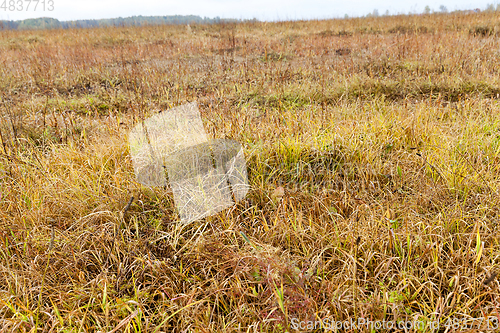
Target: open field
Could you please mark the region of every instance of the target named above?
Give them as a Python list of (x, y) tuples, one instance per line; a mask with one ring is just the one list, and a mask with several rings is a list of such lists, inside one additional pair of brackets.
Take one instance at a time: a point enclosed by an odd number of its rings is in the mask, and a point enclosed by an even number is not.
[[(0, 31), (0, 330), (27, 332), (287, 332), (295, 320), (400, 320), (439, 321), (442, 333), (448, 320), (487, 317), (500, 317), (499, 279), (500, 241), (500, 12), (473, 14), (419, 15), (323, 21), (176, 26), (39, 31)], [(218, 214), (185, 226), (179, 224), (171, 193), (161, 188), (147, 188), (136, 183), (127, 143), (128, 131), (140, 120), (161, 110), (197, 100), (207, 132), (212, 138), (231, 138), (244, 145), (251, 189), (245, 200)]]

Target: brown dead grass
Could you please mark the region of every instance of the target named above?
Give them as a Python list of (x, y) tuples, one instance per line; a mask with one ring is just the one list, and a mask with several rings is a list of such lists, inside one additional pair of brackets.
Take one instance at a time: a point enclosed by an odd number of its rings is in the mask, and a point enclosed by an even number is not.
[[(498, 12), (480, 14), (408, 16), (322, 21), (200, 26), (170, 26), (52, 31), (0, 31), (0, 135), (0, 326), (3, 331), (100, 332), (234, 332), (287, 331), (293, 320), (348, 319), (440, 321), (442, 333), (448, 320), (499, 316), (498, 279), (499, 238), (500, 108)], [(168, 190), (144, 188), (135, 182), (127, 145), (127, 132), (141, 117), (197, 99), (208, 134), (215, 138), (232, 138), (244, 144), (252, 189), (245, 200), (228, 210), (186, 226), (180, 225)], [(132, 196), (133, 204), (123, 212)]]

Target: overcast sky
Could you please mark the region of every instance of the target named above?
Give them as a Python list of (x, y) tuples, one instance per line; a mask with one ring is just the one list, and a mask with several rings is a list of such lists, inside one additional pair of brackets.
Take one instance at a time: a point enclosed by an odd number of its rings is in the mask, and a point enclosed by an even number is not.
[[(16, 6), (23, 2), (23, 11), (11, 10), (7, 8), (0, 8), (0, 19), (15, 20), (40, 17), (52, 17), (61, 20), (93, 19), (123, 17), (138, 15), (148, 16), (181, 15), (198, 15), (204, 17), (214, 17), (247, 19), (256, 18), (262, 20), (307, 19), (320, 18), (331, 18), (342, 17), (346, 14), (350, 16), (366, 15), (376, 9), (381, 15), (388, 10), (391, 14), (415, 12), (421, 13), (427, 4), (432, 9), (438, 11), (441, 5), (446, 6), (448, 10), (486, 8), (487, 4), (491, 3), (496, 5), (500, 0), (431, 0), (370, 0), (310, 0), (306, 1), (294, 0), (249, 0), (245, 1), (235, 0), (184, 0), (180, 1), (169, 0), (165, 1), (155, 0), (45, 0), (45, 12), (40, 0), (37, 10), (33, 10), (35, 2), (31, 2), (30, 8), (26, 11), (29, 0), (16, 0)], [(49, 11), (52, 4), (54, 9)], [(5, 2), (0, 0), (0, 5)], [(8, 7), (9, 0), (6, 1)]]

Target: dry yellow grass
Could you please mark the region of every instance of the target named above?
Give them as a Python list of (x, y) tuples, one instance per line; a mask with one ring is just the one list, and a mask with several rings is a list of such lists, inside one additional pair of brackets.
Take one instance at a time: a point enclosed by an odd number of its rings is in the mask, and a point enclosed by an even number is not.
[[(169, 26), (53, 31), (0, 31), (0, 327), (2, 331), (85, 332), (280, 332), (290, 329), (292, 320), (348, 319), (440, 321), (442, 333), (448, 320), (500, 316), (498, 291), (500, 159), (499, 77), (500, 69), (499, 13), (405, 16), (323, 21), (231, 24), (207, 26)], [(230, 209), (187, 226), (179, 225), (171, 194), (163, 189), (149, 189), (136, 184), (127, 145), (127, 132), (141, 117), (197, 99), (207, 131), (214, 138), (233, 138), (245, 146), (251, 190), (246, 199)]]

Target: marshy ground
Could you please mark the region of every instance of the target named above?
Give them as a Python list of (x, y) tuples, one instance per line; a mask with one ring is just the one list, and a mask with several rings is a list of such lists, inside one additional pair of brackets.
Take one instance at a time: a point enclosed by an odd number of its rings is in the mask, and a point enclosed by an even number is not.
[[(498, 269), (500, 254), (500, 21), (498, 12), (474, 14), (442, 14), (296, 22), (141, 27), (32, 31), (0, 31), (0, 326), (2, 331), (85, 332), (285, 332), (293, 320), (348, 319), (440, 321), (442, 333), (448, 320), (500, 316)], [(185, 226), (180, 224), (171, 193), (160, 188), (145, 188), (135, 181), (127, 140), (128, 131), (141, 119), (168, 108), (197, 100), (207, 133), (213, 138), (232, 138), (244, 146), (251, 189), (246, 199), (226, 211)]]

